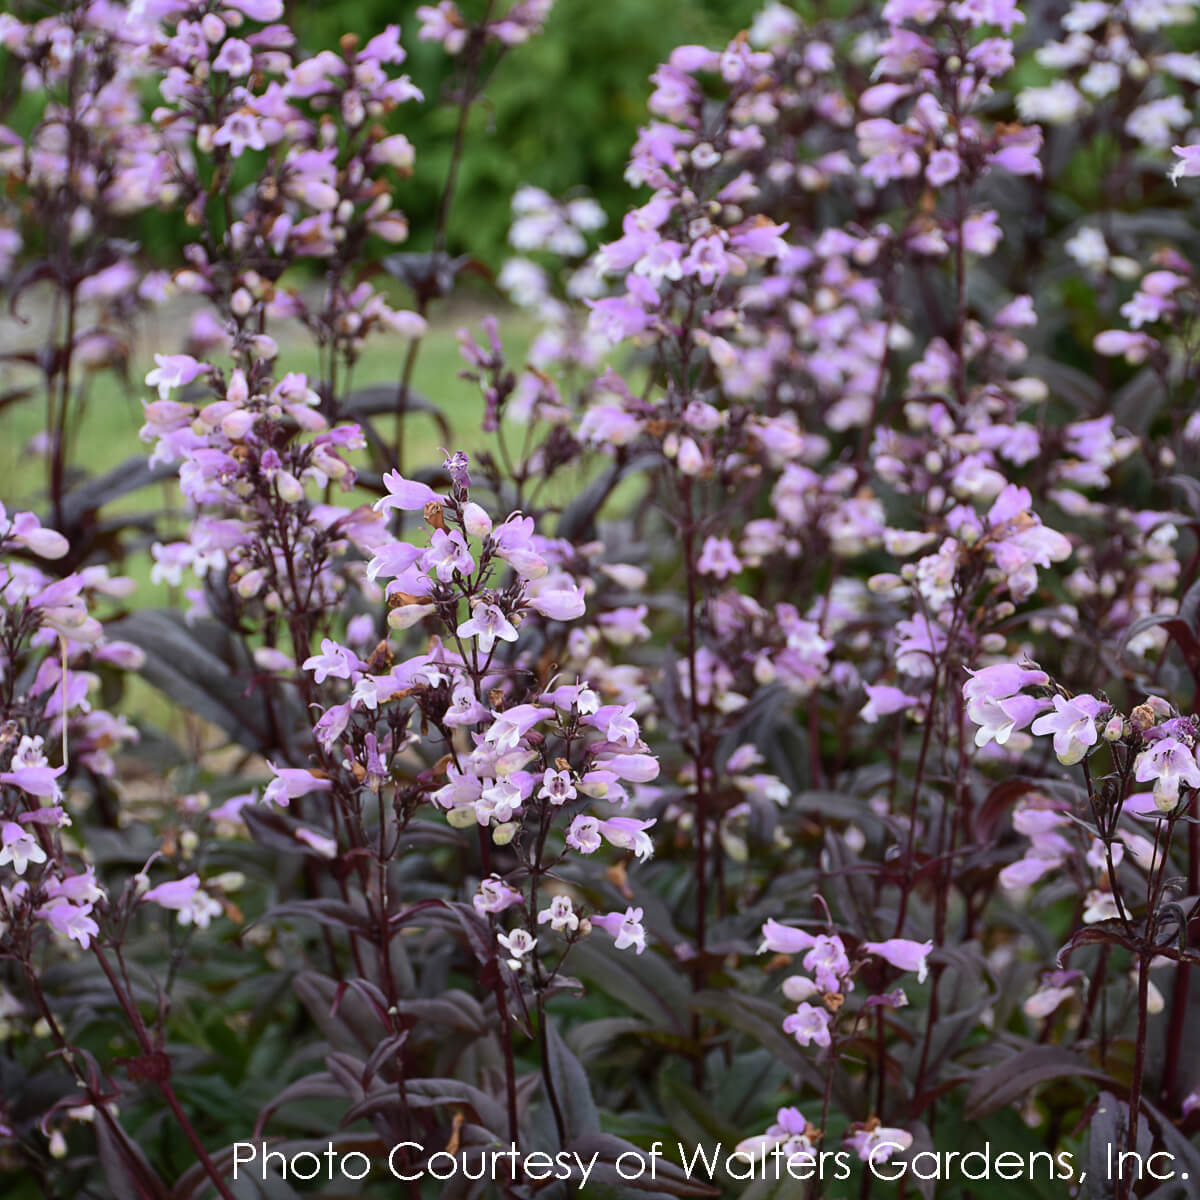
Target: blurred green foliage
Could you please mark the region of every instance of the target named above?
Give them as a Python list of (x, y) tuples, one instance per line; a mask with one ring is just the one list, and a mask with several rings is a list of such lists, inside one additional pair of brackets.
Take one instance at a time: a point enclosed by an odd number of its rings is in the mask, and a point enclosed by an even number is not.
[[(474, 254), (492, 266), (502, 254), (509, 220), (508, 200), (520, 184), (535, 184), (557, 195), (581, 186), (589, 190), (616, 221), (633, 200), (622, 174), (639, 124), (645, 121), (650, 74), (677, 44), (698, 42), (719, 45), (748, 26), (763, 0), (557, 0), (543, 34), (510, 52), (498, 66), (472, 116), (449, 232), (449, 249)], [(306, 50), (334, 47), (346, 31), (365, 38), (397, 22), (410, 57), (404, 67), (425, 94), (425, 104), (404, 106), (389, 119), (393, 131), (406, 133), (417, 149), (417, 166), (396, 200), (412, 222), (410, 249), (427, 249), (450, 156), (457, 110), (443, 102), (462, 64), (437, 45), (417, 41), (419, 0), (350, 0), (346, 3), (290, 3), (288, 16)], [(482, 0), (459, 0), (464, 14), (475, 19), (482, 13)]]

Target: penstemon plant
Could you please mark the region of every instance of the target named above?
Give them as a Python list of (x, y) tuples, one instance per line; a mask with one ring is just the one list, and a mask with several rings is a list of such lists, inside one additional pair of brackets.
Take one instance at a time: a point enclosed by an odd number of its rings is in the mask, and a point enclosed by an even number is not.
[[(77, 0), (0, 15), (0, 268), (13, 320), (3, 342), (3, 410), (40, 407), (35, 495), (5, 494), (0, 523), (0, 1169), (6, 1196), (169, 1197), (630, 1194), (787, 1196), (1182, 1195), (1199, 1164), (1200, 1059), (1192, 1048), (1200, 855), (1196, 250), (1200, 17), (1192, 0), (901, 0), (813, 9), (773, 2), (722, 47), (680, 44), (655, 71), (625, 178), (634, 195), (616, 224), (587, 193), (528, 185), (496, 201), (511, 218), (508, 261), (487, 265), (456, 253), (456, 197), (491, 83), (558, 20), (548, 2), (421, 5), (414, 19), (312, 46), (284, 0)], [(95, 474), (89, 438), (113, 385), (142, 399), (141, 442), (116, 470)], [(414, 165), (437, 127), (447, 131), (447, 167), (429, 229), (408, 229)], [(461, 314), (458, 377), (421, 391), (448, 323)], [(425, 101), (404, 40), (446, 57), (446, 88)], [(171, 227), (169, 262), (148, 252), (147, 231)], [(471, 275), (508, 299), (482, 314)]]

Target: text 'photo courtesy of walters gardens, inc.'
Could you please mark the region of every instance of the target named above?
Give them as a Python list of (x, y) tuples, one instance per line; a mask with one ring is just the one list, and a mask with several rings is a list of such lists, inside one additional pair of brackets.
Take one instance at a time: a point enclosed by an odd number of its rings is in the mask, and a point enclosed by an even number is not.
[(376, 1177), (408, 1183), (490, 1182), (499, 1185), (569, 1183), (573, 1189), (628, 1184), (642, 1191), (669, 1192), (680, 1183), (749, 1185), (756, 1183), (829, 1185), (868, 1178), (885, 1184), (906, 1181), (923, 1193), (921, 1186), (952, 1181), (964, 1185), (1019, 1183), (1061, 1186), (1060, 1195), (1104, 1195), (1123, 1182), (1140, 1185), (1189, 1184), (1188, 1168), (1167, 1151), (1129, 1152), (1111, 1144), (1095, 1147), (1079, 1160), (1070, 1152), (1031, 1151), (1027, 1154), (986, 1145), (979, 1150), (904, 1152), (910, 1148), (885, 1136), (874, 1142), (864, 1157), (846, 1150), (805, 1153), (777, 1146), (758, 1154), (752, 1147), (670, 1145), (657, 1141), (646, 1150), (632, 1148), (613, 1155), (600, 1151), (523, 1152), (515, 1146), (482, 1150), (470, 1157), (409, 1142), (397, 1143), (385, 1154), (341, 1149), (328, 1141), (322, 1149), (283, 1151), (262, 1142), (235, 1143), (231, 1178), (304, 1182), (359, 1182)]
[(0, 0), (0, 1200), (544, 1200), (685, 1197), (749, 1200), (1192, 1200), (1200, 1178), (1200, 0)]

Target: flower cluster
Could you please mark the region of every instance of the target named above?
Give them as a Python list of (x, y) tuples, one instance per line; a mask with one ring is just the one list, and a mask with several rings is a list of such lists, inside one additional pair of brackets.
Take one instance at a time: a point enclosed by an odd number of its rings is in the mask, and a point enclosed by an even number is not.
[[(549, 3), (422, 5), (408, 34), (449, 54), (455, 139), (428, 251), (400, 252), (422, 102), (396, 25), (313, 50), (288, 25), (282, 0), (73, 2), (40, 21), (0, 17), (0, 42), (22, 102), (0, 133), (0, 266), (19, 309), (47, 285), (46, 346), (4, 356), (45, 402), (46, 500), (0, 509), (0, 1022), (6, 1041), (0, 1141), (51, 1138), (45, 1190), (71, 1190), (64, 1130), (92, 1122), (104, 1173), (152, 1195), (172, 1191), (123, 1130), (116, 1100), (153, 1084), (218, 1194), (229, 1190), (191, 1120), (214, 1085), (178, 1046), (195, 1036), (283, 1074), (286, 1090), (246, 1118), (287, 1126), (292, 1102), (316, 1095), (400, 1146), (440, 1145), (473, 1166), (491, 1145), (568, 1148), (631, 1104), (747, 1135), (737, 1150), (755, 1163), (809, 1166), (832, 1146), (871, 1163), (912, 1152), (945, 1117), (1015, 1100), (1048, 1147), (1072, 1150), (1080, 1111), (1099, 1137), (1174, 1147), (1194, 1129), (1200, 1084), (1184, 1054), (1200, 871), (1197, 577), (1197, 297), (1191, 184), (1200, 58), (1187, 50), (1193, 0), (1080, 0), (1063, 8), (1003, 0), (897, 0), (812, 23), (778, 2), (722, 47), (679, 45), (656, 70), (625, 178), (636, 194), (616, 227), (583, 191), (523, 186), (507, 204), (512, 254), (494, 280), (521, 313), (512, 332), (492, 313), (456, 336), (472, 411), (426, 396), (417, 365), (464, 270), (490, 271), (455, 254), (454, 196), (476, 106), (497, 64), (545, 26)], [(76, 429), (95, 372), (124, 366), (141, 310), (182, 298), (187, 328), (157, 335), (146, 361), (142, 464), (81, 485)], [(174, 270), (155, 269), (135, 245), (141, 214), (158, 207), (183, 214)], [(63, 1086), (30, 1123), (38, 1089), (42, 1036), (53, 1039)], [(131, 514), (113, 502), (151, 479), (172, 496), (162, 511)], [(95, 1056), (91, 1021), (104, 1020), (122, 1077)], [(143, 567), (170, 607), (150, 612), (132, 590)], [(443, 454), (408, 436), (413, 417), (435, 424)], [(381, 363), (389, 382), (354, 387)]]

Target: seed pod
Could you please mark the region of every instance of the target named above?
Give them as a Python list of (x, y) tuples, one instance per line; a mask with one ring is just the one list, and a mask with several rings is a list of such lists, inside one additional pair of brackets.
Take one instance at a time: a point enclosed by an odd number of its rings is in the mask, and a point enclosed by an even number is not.
[(445, 531), (445, 524), (441, 502), (435, 501), (430, 501), (425, 507), (423, 511), (423, 515), (426, 522), (435, 529)]
[(1130, 715), (1130, 723), (1136, 731), (1143, 732), (1153, 726), (1156, 722), (1156, 715), (1153, 708), (1148, 704), (1144, 703), (1134, 708)]

